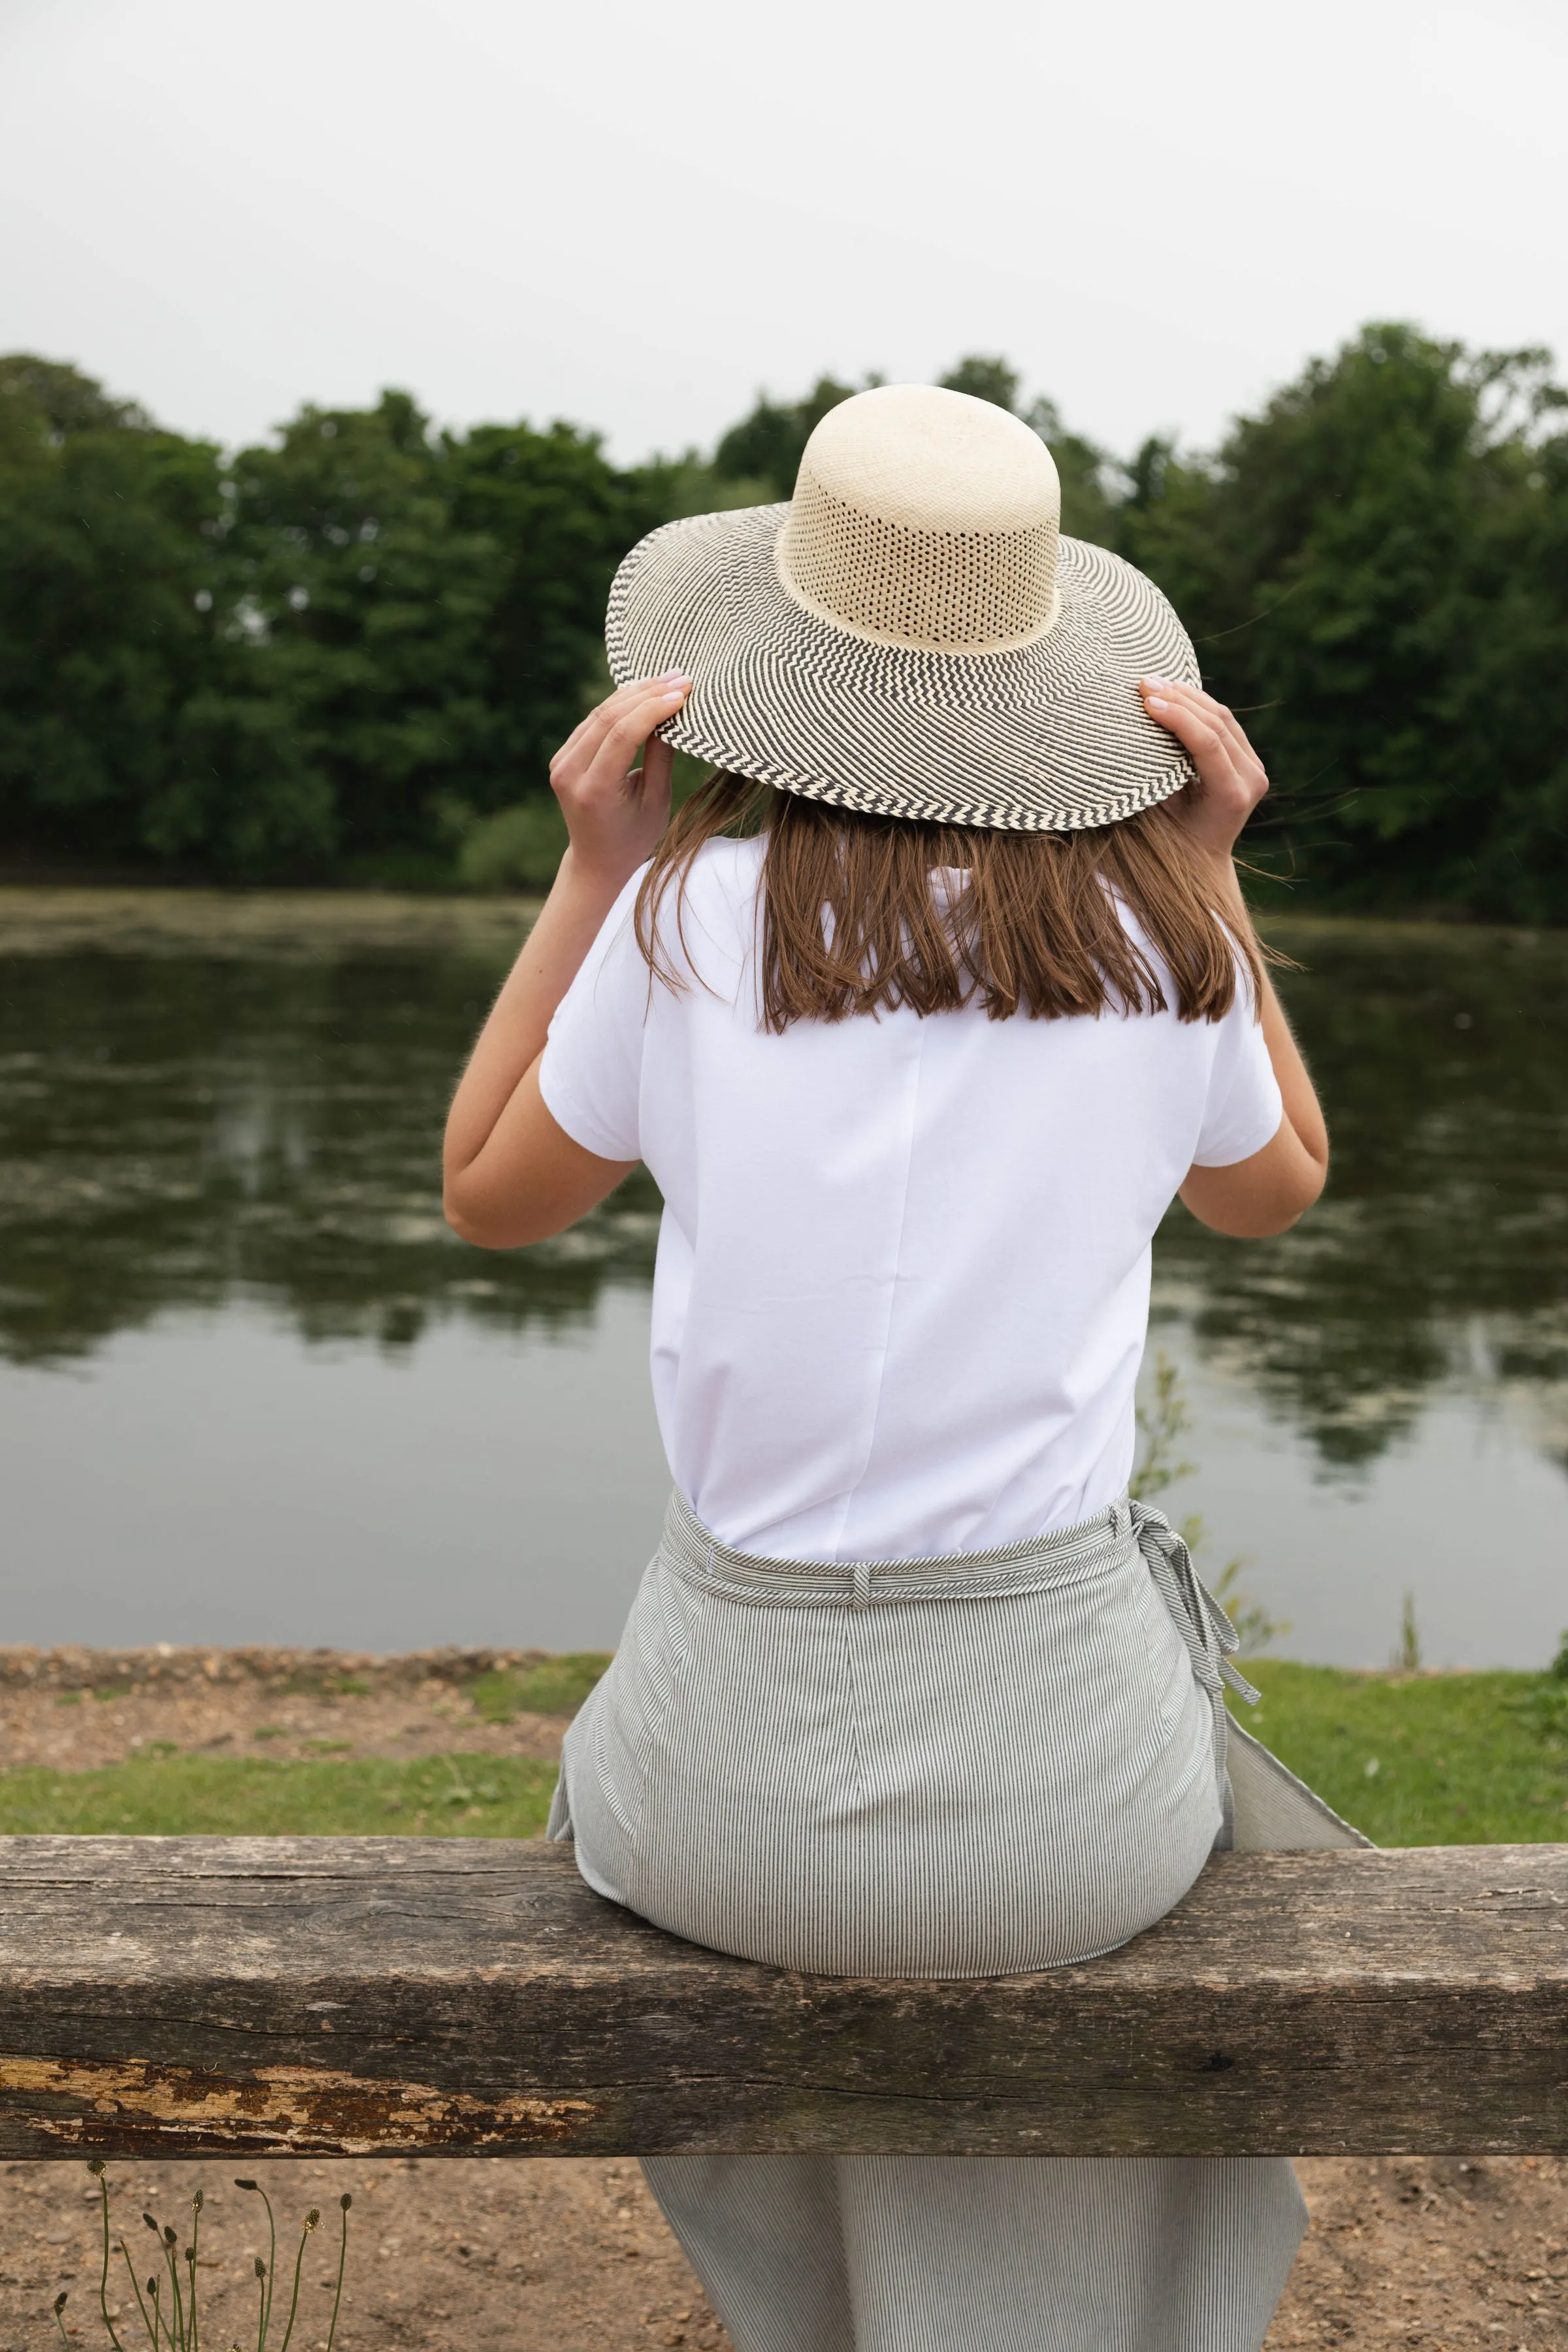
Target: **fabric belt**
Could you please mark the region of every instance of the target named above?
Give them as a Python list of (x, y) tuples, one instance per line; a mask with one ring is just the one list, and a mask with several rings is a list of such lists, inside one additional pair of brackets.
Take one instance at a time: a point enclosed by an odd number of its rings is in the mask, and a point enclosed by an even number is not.
[(1188, 1653), (1194, 1673), (1219, 1711), (1226, 1683), (1250, 1705), (1260, 1696), (1230, 1664), (1239, 1641), (1228, 1614), (1196, 1576), (1189, 1546), (1162, 1511), (1125, 1495), (1105, 1511), (1065, 1529), (990, 1549), (899, 1560), (837, 1564), (780, 1559), (748, 1553), (721, 1543), (696, 1517), (679, 1493), (671, 1493), (660, 1553), (668, 1567), (708, 1591), (762, 1605), (868, 1607), (918, 1599), (973, 1600), (1016, 1595), (1093, 1573), (1121, 1559), (1134, 1541)]
[(1152, 1579), (1185, 1643), (1196, 1678), (1218, 1704), (1226, 1684), (1252, 1706), (1259, 1703), (1260, 1694), (1230, 1663), (1239, 1645), (1237, 1633), (1226, 1611), (1196, 1575), (1189, 1546), (1164, 1514), (1142, 1502), (1124, 1497), (1112, 1509), (1113, 1513), (1125, 1513)]

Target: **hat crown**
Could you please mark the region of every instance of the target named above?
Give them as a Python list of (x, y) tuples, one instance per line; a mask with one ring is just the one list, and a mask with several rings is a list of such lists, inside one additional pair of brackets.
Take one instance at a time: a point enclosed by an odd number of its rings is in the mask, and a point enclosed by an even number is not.
[(781, 583), (795, 602), (852, 635), (885, 644), (953, 654), (995, 652), (1025, 645), (1047, 633), (1058, 614), (1057, 577), (1060, 498), (1058, 478), (1048, 450), (1028, 425), (993, 404), (934, 386), (883, 386), (855, 395), (826, 413), (807, 442), (776, 557)]

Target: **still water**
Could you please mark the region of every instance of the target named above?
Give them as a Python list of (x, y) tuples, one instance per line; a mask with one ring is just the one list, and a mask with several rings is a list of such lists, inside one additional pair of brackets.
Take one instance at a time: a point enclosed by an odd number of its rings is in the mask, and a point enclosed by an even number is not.
[[(45, 1642), (280, 1641), (394, 1650), (444, 1642), (608, 1645), (656, 1533), (667, 1479), (646, 1388), (647, 1307), (659, 1202), (641, 1173), (572, 1235), (503, 1258), (467, 1250), (441, 1223), (435, 1172), (445, 1103), (464, 1045), (521, 931), (516, 907), (375, 898), (0, 891), (0, 1640)], [(1306, 968), (1281, 982), (1330, 1110), (1337, 1156), (1330, 1195), (1296, 1233), (1267, 1244), (1223, 1242), (1175, 1210), (1159, 1238), (1152, 1347), (1177, 1366), (1190, 1422), (1177, 1450), (1194, 1468), (1163, 1500), (1203, 1516), (1207, 1573), (1239, 1557), (1247, 1597), (1281, 1621), (1283, 1654), (1355, 1664), (1388, 1659), (1408, 1591), (1429, 1664), (1543, 1664), (1568, 1615), (1568, 937), (1549, 934), (1298, 921), (1272, 933)]]

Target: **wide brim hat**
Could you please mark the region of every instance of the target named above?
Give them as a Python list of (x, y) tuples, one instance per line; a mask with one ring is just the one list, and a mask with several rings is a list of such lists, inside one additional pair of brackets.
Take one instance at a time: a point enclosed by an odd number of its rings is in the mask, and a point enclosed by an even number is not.
[(1021, 420), (988, 403), (935, 387), (904, 385), (863, 392), (827, 413), (806, 445), (793, 501), (681, 519), (649, 533), (621, 563), (609, 597), (605, 646), (616, 684), (680, 669), (693, 681), (682, 710), (658, 732), (672, 747), (745, 777), (849, 811), (1010, 830), (1070, 831), (1118, 822), (1179, 792), (1194, 771), (1176, 738), (1147, 716), (1137, 687), (1150, 674), (1197, 684), (1194, 648), (1165, 597), (1142, 573), (1105, 549), (1059, 536), (1059, 485), (1046, 444)]

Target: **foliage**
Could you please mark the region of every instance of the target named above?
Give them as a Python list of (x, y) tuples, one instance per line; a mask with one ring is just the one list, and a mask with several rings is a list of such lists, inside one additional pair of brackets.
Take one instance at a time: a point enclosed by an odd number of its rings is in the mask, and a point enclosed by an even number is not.
[[(268, 444), (234, 456), (169, 432), (66, 363), (21, 353), (0, 361), (0, 853), (33, 864), (234, 877), (538, 884), (547, 878), (545, 765), (602, 668), (603, 606), (616, 562), (645, 530), (674, 517), (788, 497), (809, 431), (854, 386), (826, 374), (796, 401), (763, 394), (711, 452), (617, 468), (590, 431), (517, 423), (438, 433), (405, 392), (388, 391), (368, 410), (305, 408)], [(1568, 430), (1543, 352), (1479, 353), (1386, 323), (1311, 364), (1205, 457), (1152, 438), (1124, 465), (1080, 436), (997, 354), (967, 355), (943, 382), (1016, 412), (1049, 443), (1062, 480), (1064, 530), (1115, 548), (1152, 572), (1183, 611), (1215, 688), (1249, 717), (1277, 787), (1254, 832), (1266, 869), (1315, 903), (1568, 920)]]
[(1156, 1351), (1152, 1393), (1137, 1406), (1137, 1424), (1141, 1444), (1139, 1457), (1128, 1487), (1134, 1499), (1151, 1503), (1174, 1485), (1195, 1474), (1195, 1465), (1181, 1457), (1180, 1440), (1191, 1425), (1191, 1415), (1176, 1366), (1162, 1349)]
[(580, 715), (582, 681), (598, 656), (608, 581), (625, 547), (700, 489), (692, 467), (616, 472), (592, 436), (568, 427), (482, 426), (466, 436), (436, 434), (407, 395), (388, 392), (371, 412), (303, 410), (271, 446), (243, 451), (227, 466), (214, 448), (162, 433), (66, 371), (0, 362), (0, 826), (11, 853), (103, 866), (159, 862), (242, 878), (402, 871), (411, 879), (447, 878), (452, 793), (480, 816), (512, 801)]
[(55, 445), (68, 436), (90, 430), (123, 428), (150, 432), (155, 429), (150, 417), (137, 404), (116, 399), (74, 366), (24, 352), (0, 357), (0, 431), (15, 431), (25, 440), (31, 437), (40, 418), (47, 436)]
[(435, 435), (406, 394), (385, 394), (373, 413), (307, 411), (286, 429), (277, 449), (245, 451), (234, 465), (234, 523), (226, 547), (228, 630), (251, 636), (250, 661), (292, 711), (303, 760), (326, 782), (338, 845), (351, 872), (410, 849), (436, 856), (447, 850), (451, 795), (482, 817), (516, 798), (518, 778), (542, 777), (551, 753), (580, 716), (581, 683), (597, 656), (610, 576), (626, 546), (663, 516), (667, 483), (616, 473), (593, 437), (568, 427), (482, 426), (465, 437)]
[(473, 889), (542, 891), (549, 889), (567, 843), (566, 826), (556, 802), (541, 794), (465, 826), (457, 854), (456, 875), (460, 885)]
[(766, 484), (772, 499), (787, 499), (792, 496), (801, 457), (811, 432), (825, 415), (859, 388), (823, 375), (805, 397), (795, 403), (778, 404), (761, 393), (752, 412), (721, 437), (713, 455), (714, 472), (723, 477), (753, 478)]
[(1551, 1675), (1519, 1673), (1377, 1675), (1265, 1659), (1247, 1665), (1263, 1698), (1257, 1710), (1234, 1702), (1235, 1716), (1340, 1812), (1379, 1843), (1389, 1845), (1553, 1842), (1563, 1839), (1568, 1806), (1568, 1696)]
[(942, 387), (991, 403), (1009, 412), (1016, 412), (1021, 379), (1018, 373), (1002, 355), (970, 354), (960, 361), (953, 369), (938, 380)]
[(1062, 530), (1067, 535), (1110, 546), (1115, 541), (1112, 499), (1107, 486), (1111, 468), (1105, 453), (1067, 427), (1055, 403), (1042, 394), (1020, 410), (1021, 380), (1016, 371), (1000, 355), (969, 355), (940, 380), (944, 387), (991, 402), (1019, 415), (1047, 443), (1058, 471), (1062, 496)]
[[(16, 360), (0, 363), (0, 825), (6, 839), (39, 854), (103, 862), (167, 855), (179, 838), (177, 810), (195, 775), (216, 751), (214, 701), (226, 656), (210, 612), (209, 573), (224, 512), (217, 451), (151, 428), (137, 411), (108, 401), (95, 385), (67, 369)], [(254, 798), (290, 801), (289, 779), (273, 764), (258, 775), (240, 761), (215, 822), (220, 834), (242, 837), (255, 815)], [(310, 834), (316, 820), (300, 807), (290, 821)]]
[[(157, 2243), (144, 2290), (122, 2233), (115, 2241), (142, 2326), (153, 2352), (199, 2352), (200, 2326), (198, 2263), (205, 2193), (198, 2189), (192, 2197), (188, 2242), (181, 2249), (179, 2231), (145, 2211), (141, 2218)], [(236, 2188), (260, 2196), (268, 2218), (269, 2258), (253, 2260), (258, 2293), (258, 2352), (268, 2352), (277, 2272), (276, 2226), (269, 2200), (255, 2179), (238, 2179)], [(111, 2254), (110, 2189), (104, 2160), (93, 2158), (87, 2168), (99, 2185), (101, 2231), (101, 2259), (98, 2299), (100, 2318), (113, 2352), (124, 2352), (109, 2303)], [(294, 2262), (287, 2317), (276, 2352), (289, 2352), (298, 2315), (304, 2252), (321, 2222), (320, 2210), (312, 2206), (303, 2219)], [(335, 2289), (328, 2335), (321, 2352), (332, 2352), (342, 2305), (352, 2194), (344, 2192), (338, 2199), (341, 2224)], [(62, 2316), (69, 2296), (64, 2290), (56, 2296), (51, 2309), (61, 2341), (71, 2341)]]
[(1275, 868), (1299, 872), (1320, 898), (1358, 907), (1437, 908), (1531, 922), (1568, 919), (1568, 436), (1557, 422), (1568, 396), (1550, 382), (1543, 352), (1475, 353), (1399, 325), (1370, 326), (1331, 359), (1313, 362), (1256, 416), (1239, 421), (1211, 460), (1183, 462), (1158, 443), (1142, 452), (1116, 517), (1115, 543), (1165, 586), (1191, 627), (1214, 690), (1245, 714), (1274, 777)]
[(1396, 1670), (1407, 1674), (1415, 1674), (1422, 1668), (1423, 1658), (1413, 1591), (1407, 1589), (1403, 1598), (1400, 1643), (1393, 1663)]
[[(1155, 1354), (1152, 1387), (1135, 1408), (1140, 1449), (1128, 1488), (1133, 1499), (1149, 1503), (1195, 1473), (1195, 1465), (1181, 1456), (1181, 1440), (1191, 1425), (1191, 1414), (1176, 1364), (1160, 1349)], [(1243, 1652), (1250, 1657), (1289, 1631), (1289, 1621), (1275, 1617), (1247, 1592), (1241, 1582), (1244, 1562), (1233, 1558), (1210, 1582), (1212, 1593), (1231, 1617)], [(1205, 1541), (1202, 1517), (1192, 1513), (1173, 1524), (1192, 1552), (1196, 1555)]]
[(72, 1772), (34, 1766), (0, 1774), (0, 1832), (9, 1834), (428, 1835), (530, 1836), (543, 1829), (555, 1776), (553, 1768), (532, 1758), (457, 1753), (406, 1760), (369, 1759), (289, 1760), (210, 1758), (164, 1752), (138, 1758), (128, 1764)]

